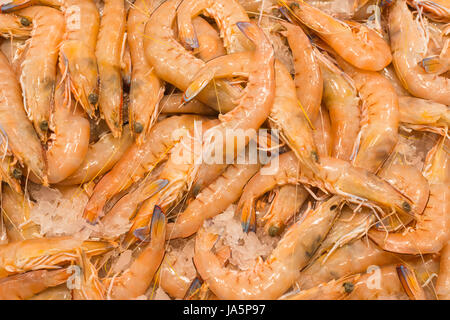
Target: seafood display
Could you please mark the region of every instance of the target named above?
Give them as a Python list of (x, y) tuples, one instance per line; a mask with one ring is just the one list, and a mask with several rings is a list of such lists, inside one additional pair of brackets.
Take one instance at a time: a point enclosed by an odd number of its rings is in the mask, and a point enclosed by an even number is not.
[(0, 0), (0, 300), (450, 300), (450, 0)]

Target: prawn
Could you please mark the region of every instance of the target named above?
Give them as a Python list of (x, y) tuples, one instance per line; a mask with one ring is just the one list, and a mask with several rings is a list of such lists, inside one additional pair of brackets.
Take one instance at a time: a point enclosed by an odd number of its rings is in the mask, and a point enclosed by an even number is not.
[(66, 282), (70, 275), (66, 267), (62, 269), (52, 271), (44, 270), (31, 271), (23, 274), (14, 275), (6, 278), (0, 279), (0, 300), (24, 300), (30, 298), (35, 295), (48, 288), (57, 286)]
[(264, 262), (260, 258), (252, 269), (245, 271), (232, 270), (222, 266), (219, 260), (212, 251), (218, 236), (210, 233), (203, 229), (199, 230), (196, 237), (194, 261), (196, 267), (203, 280), (207, 283), (212, 291), (221, 299), (274, 299), (282, 295), (294, 282), (299, 275), (299, 269), (306, 265), (328, 232), (339, 213), (338, 206), (342, 203), (342, 198), (335, 196), (319, 205), (313, 212), (308, 213), (305, 219), (292, 225), (280, 241), (270, 256)]
[(428, 153), (423, 174), (429, 183), (429, 191), (430, 195), (426, 206), (423, 215), (417, 217), (415, 228), (406, 230), (402, 233), (390, 233), (386, 234), (382, 231), (370, 230), (368, 234), (370, 238), (385, 250), (399, 253), (414, 254), (418, 254), (435, 253), (439, 252), (446, 243), (449, 235), (448, 233), (450, 220), (448, 213), (450, 202), (449, 198), (450, 188), (448, 183), (450, 175), (448, 163), (449, 158), (445, 148), (445, 138), (442, 138), (434, 148)]
[(31, 239), (9, 243), (9, 244), (0, 245), (0, 279), (7, 276), (32, 270), (56, 268), (59, 265), (75, 261), (77, 257), (76, 252), (79, 248), (86, 251), (87, 256), (92, 256), (102, 254), (116, 247), (116, 243), (103, 241), (85, 241), (71, 237), (57, 237), (53, 238), (49, 238)]
[(66, 81), (56, 89), (55, 98), (55, 108), (51, 118), (51, 128), (54, 133), (50, 138), (52, 140), (46, 151), (46, 157), (48, 165), (48, 175), (49, 183), (57, 183), (62, 181), (76, 171), (83, 162), (88, 151), (90, 130), (90, 123), (84, 116), (84, 111), (77, 110), (75, 105), (75, 110), (71, 110), (73, 106), (70, 100), (64, 97), (70, 97), (70, 89)]
[(338, 58), (338, 62), (345, 72), (351, 76), (357, 89), (362, 102), (362, 111), (360, 136), (354, 147), (357, 152), (352, 162), (355, 166), (364, 168), (371, 172), (377, 172), (394, 148), (398, 140), (399, 113), (398, 98), (394, 88), (386, 78), (375, 72), (358, 70), (351, 66), (341, 59)]
[(427, 50), (426, 46), (426, 42), (416, 21), (415, 21), (404, 0), (397, 1), (390, 12), (389, 19), (389, 30), (391, 43), (391, 47), (393, 52), (393, 63), (396, 71), (404, 87), (413, 95), (420, 98), (427, 99), (446, 105), (450, 105), (450, 80), (445, 77), (426, 73), (418, 64), (423, 58)]
[(342, 22), (312, 6), (302, 0), (296, 1), (287, 1), (282, 0), (278, 2), (283, 6), (297, 19), (303, 24), (309, 28), (338, 53), (344, 60), (358, 68), (371, 71), (379, 71), (391, 63), (392, 57), (389, 46), (376, 32), (365, 26), (353, 21)]
[(250, 22), (247, 14), (244, 9), (237, 0), (183, 0), (177, 9), (177, 22), (179, 37), (181, 41), (187, 48), (192, 49), (199, 47), (199, 40), (197, 36), (195, 28), (192, 22), (192, 18), (204, 11), (215, 19), (216, 23), (219, 27), (224, 40), (224, 45), (228, 53), (232, 53), (241, 52), (253, 49), (252, 45), (249, 41), (239, 30), (236, 24), (238, 22)]
[(47, 171), (47, 165), (44, 159), (44, 152), (37, 135), (24, 110), (19, 84), (15, 77), (14, 71), (12, 70), (6, 57), (0, 52), (0, 127), (2, 131), (2, 136), (7, 142), (7, 146), (20, 163), (26, 165), (44, 184), (48, 184)]
[(122, 124), (123, 120), (122, 115), (123, 100), (122, 93), (121, 58), (124, 43), (125, 25), (126, 26), (124, 1), (110, 0), (105, 0), (96, 47), (95, 55), (97, 60), (98, 72), (100, 82), (99, 89), (99, 97), (98, 101), (101, 113), (112, 133), (114, 137), (120, 137), (122, 130)]
[[(180, 1), (178, 0), (171, 0), (163, 3), (153, 12), (148, 21), (145, 28), (144, 45), (145, 55), (149, 63), (153, 66), (154, 70), (158, 77), (182, 90), (186, 90), (196, 73), (203, 67), (205, 63), (188, 52), (177, 40), (174, 32), (171, 27), (175, 21), (176, 15), (176, 9)], [(224, 82), (218, 81), (207, 87), (198, 97), (199, 100), (207, 105), (212, 107), (216, 110), (226, 112), (233, 109), (235, 105), (234, 101), (240, 97), (242, 91)]]
[(20, 81), (24, 96), (24, 106), (28, 116), (33, 123), (36, 131), (41, 140), (45, 142), (47, 139), (47, 134), (49, 127), (49, 119), (54, 100), (54, 91), (56, 80), (56, 68), (58, 59), (59, 47), (63, 38), (64, 26), (64, 18), (60, 11), (52, 8), (35, 6), (21, 10), (17, 13), (26, 17), (33, 21), (33, 29), (31, 38), (29, 39), (26, 54), (21, 66), (21, 70)]
[(138, 0), (134, 4), (130, 9), (128, 15), (127, 26), (128, 38), (127, 38), (130, 49), (132, 68), (132, 74), (130, 90), (129, 119), (131, 130), (136, 139), (139, 144), (143, 143), (156, 119), (157, 114), (158, 104), (163, 95), (164, 89), (151, 64), (146, 60), (144, 44), (144, 39), (145, 25), (149, 19), (151, 12), (154, 8), (156, 1)]
[(3, 216), (7, 234), (10, 241), (19, 241), (27, 239), (40, 238), (40, 227), (30, 219), (30, 211), (33, 205), (26, 195), (16, 193), (8, 186), (4, 186), (2, 192), (2, 206), (1, 210)]
[(319, 63), (323, 78), (323, 104), (327, 107), (329, 114), (331, 123), (332, 145), (331, 156), (343, 160), (350, 160), (352, 154), (354, 143), (360, 130), (360, 116), (359, 101), (356, 89), (343, 72), (340, 70), (324, 56), (316, 51), (316, 56), (319, 57)]
[(108, 278), (103, 281), (108, 290), (108, 299), (132, 299), (145, 293), (164, 257), (165, 251), (164, 247), (166, 234), (166, 225), (165, 216), (159, 207), (155, 207), (152, 216), (150, 231), (150, 241), (129, 268), (118, 277)]
[(323, 79), (321, 71), (310, 41), (308, 37), (300, 27), (290, 23), (282, 22), (280, 23), (286, 28), (286, 32), (283, 33), (286, 37), (293, 56), (295, 73), (294, 79), (297, 97), (301, 106), (304, 110), (308, 119), (313, 122), (317, 117), (319, 112), (323, 91)]
[(6, 156), (2, 158), (0, 156), (0, 181), (2, 180), (8, 184), (11, 188), (13, 190), (17, 193), (21, 194), (23, 193), (21, 185), (22, 171), (14, 162), (12, 156)]

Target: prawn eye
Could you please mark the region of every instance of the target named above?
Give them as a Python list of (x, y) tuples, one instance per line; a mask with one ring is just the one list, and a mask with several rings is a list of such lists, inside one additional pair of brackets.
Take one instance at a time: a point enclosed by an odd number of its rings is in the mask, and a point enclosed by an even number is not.
[(271, 237), (275, 237), (278, 233), (279, 232), (279, 228), (276, 226), (271, 226), (268, 231), (268, 232)]
[(39, 125), (40, 129), (43, 131), (47, 131), (49, 127), (48, 124), (49, 123), (45, 120), (43, 121), (41, 121)]
[(92, 94), (89, 94), (88, 98), (89, 102), (93, 105), (97, 104), (98, 100), (98, 95), (94, 93), (90, 93)]
[(140, 134), (138, 133), (142, 133), (143, 131), (143, 125), (141, 123), (137, 122), (136, 122), (134, 126), (134, 132)]
[(402, 207), (406, 212), (410, 212), (411, 211), (411, 207), (409, 203), (405, 202), (403, 202)]
[(24, 17), (23, 16), (20, 20), (20, 22), (23, 26), (27, 27), (30, 26), (31, 22), (30, 20)]
[(289, 5), (289, 6), (291, 9), (300, 8), (299, 4), (296, 2), (294, 2)]
[(335, 210), (337, 207), (337, 205), (332, 205), (330, 208), (331, 211)]
[(12, 174), (12, 176), (16, 179), (20, 179), (22, 176), (22, 171), (20, 169), (16, 168), (14, 168), (11, 174)]
[(319, 161), (319, 157), (317, 152), (315, 151), (313, 151), (312, 150), (311, 155), (315, 162), (318, 162)]
[(350, 293), (354, 290), (354, 286), (353, 283), (349, 282), (345, 282), (343, 285), (344, 289), (346, 293)]

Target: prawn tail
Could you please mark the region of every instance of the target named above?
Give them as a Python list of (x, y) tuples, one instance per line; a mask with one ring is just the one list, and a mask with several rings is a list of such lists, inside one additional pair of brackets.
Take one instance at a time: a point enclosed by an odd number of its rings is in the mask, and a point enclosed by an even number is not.
[(245, 204), (242, 209), (241, 218), (241, 225), (243, 229), (243, 231), (247, 233), (252, 231), (255, 232), (256, 230), (256, 215), (252, 205)]
[(150, 198), (162, 190), (168, 185), (169, 181), (166, 179), (159, 179), (147, 185), (142, 192), (142, 201), (146, 200), (146, 199)]
[(411, 269), (404, 265), (401, 264), (395, 267), (400, 281), (405, 291), (411, 300), (421, 300), (423, 297), (423, 290), (418, 281), (415, 274)]
[(196, 296), (197, 297), (200, 290), (203, 284), (202, 280), (198, 277), (196, 277), (191, 283), (183, 299), (186, 300), (195, 300)]
[(0, 6), (0, 13), (7, 13), (17, 11), (21, 9), (29, 7), (38, 3), (37, 2), (36, 0), (25, 0), (20, 1), (14, 0), (12, 1), (4, 4)]
[(183, 95), (183, 99), (186, 103), (191, 101), (212, 81), (214, 77), (213, 73), (209, 73), (204, 76), (205, 77), (200, 77), (194, 80), (189, 86), (186, 90)]
[(162, 210), (159, 206), (155, 205), (152, 217), (150, 228), (150, 232), (151, 240), (158, 239), (160, 238), (165, 239), (165, 238), (166, 217)]
[(448, 67), (444, 61), (437, 55), (433, 56), (431, 56), (423, 59), (420, 63), (425, 72), (433, 74), (441, 74), (447, 71), (448, 71)]

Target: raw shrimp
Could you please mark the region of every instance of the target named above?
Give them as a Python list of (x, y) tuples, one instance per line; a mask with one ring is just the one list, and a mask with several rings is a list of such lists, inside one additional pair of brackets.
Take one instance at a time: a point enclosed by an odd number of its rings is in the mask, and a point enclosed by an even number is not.
[(413, 125), (412, 128), (425, 130), (436, 131), (436, 128), (442, 128), (446, 131), (450, 126), (450, 108), (447, 106), (430, 100), (426, 100), (418, 98), (404, 96), (399, 98), (399, 106), (400, 120), (401, 122), (409, 125)]
[[(177, 42), (175, 34), (171, 27), (175, 20), (176, 16), (176, 9), (180, 1), (178, 0), (171, 0), (163, 3), (152, 14), (146, 25), (144, 40), (144, 47), (147, 60), (153, 67), (156, 74), (162, 79), (174, 85), (181, 90), (186, 90), (195, 75), (205, 64), (202, 60), (198, 59), (185, 49), (181, 44)], [(235, 105), (234, 101), (240, 97), (241, 91), (227, 83), (221, 81), (217, 81), (210, 85), (199, 95), (198, 99), (202, 102), (218, 111), (225, 112), (232, 110)]]
[(130, 89), (129, 120), (132, 132), (139, 144), (143, 143), (156, 119), (158, 108), (158, 104), (163, 95), (164, 90), (161, 82), (156, 75), (151, 64), (145, 59), (144, 38), (145, 26), (157, 1), (153, 0), (137, 0), (129, 11), (127, 23), (128, 43), (130, 48), (132, 67), (132, 76)]
[(45, 142), (47, 139), (47, 132), (49, 128), (49, 121), (54, 99), (53, 95), (56, 81), (56, 73), (59, 50), (59, 46), (63, 38), (64, 28), (64, 18), (60, 11), (52, 8), (35, 6), (21, 10), (17, 13), (33, 21), (33, 28), (32, 35), (28, 43), (24, 61), (22, 62), (20, 80), (24, 96), (24, 105), (28, 116), (33, 123), (36, 131), (41, 140)]
[(0, 279), (0, 300), (24, 300), (32, 297), (33, 296), (50, 287), (58, 286), (66, 281), (70, 275), (70, 274), (66, 268), (62, 269), (50, 271), (46, 270), (31, 271), (23, 274), (14, 275), (6, 278)]
[(324, 56), (316, 51), (322, 73), (323, 79), (323, 96), (322, 101), (328, 110), (331, 123), (332, 145), (331, 156), (343, 160), (350, 160), (352, 153), (355, 141), (358, 135), (360, 128), (360, 114), (359, 101), (356, 89), (343, 72), (340, 70)]
[(3, 53), (0, 53), (0, 123), (1, 135), (6, 142), (6, 146), (10, 148), (15, 157), (38, 177), (44, 184), (48, 184), (47, 173), (47, 168), (42, 147), (32, 125), (27, 117), (23, 107), (21, 92), (18, 81), (16, 80), (15, 75)]
[(303, 1), (294, 1), (288, 0), (288, 3), (282, 0), (281, 5), (287, 8), (294, 16), (298, 20), (312, 30), (341, 56), (344, 60), (361, 69), (374, 71), (378, 71), (390, 64), (392, 57), (389, 46), (376, 32), (365, 26), (353, 21), (342, 22), (317, 9)]
[(112, 133), (114, 137), (120, 137), (122, 130), (122, 124), (123, 120), (122, 113), (123, 100), (122, 93), (121, 58), (124, 44), (125, 24), (126, 24), (125, 15), (126, 15), (124, 1), (120, 0), (105, 0), (97, 42), (95, 54), (96, 56), (100, 83), (99, 84), (99, 98), (98, 100), (101, 113)]
[(1, 208), (8, 237), (11, 242), (24, 240), (27, 239), (40, 238), (40, 227), (32, 221), (30, 219), (30, 211), (33, 205), (26, 195), (16, 193), (8, 186), (4, 186), (2, 192), (2, 208)]
[(71, 237), (58, 237), (56, 238), (47, 238), (23, 240), (3, 245), (0, 245), (0, 278), (15, 274), (32, 270), (56, 268), (59, 265), (75, 261), (77, 257), (76, 252), (79, 249), (85, 250), (87, 255), (90, 256), (102, 254), (116, 247), (116, 243), (103, 241), (85, 241)]
[[(391, 265), (380, 268), (376, 279), (381, 286), (377, 286), (374, 280), (374, 275), (370, 273), (360, 274), (344, 277), (340, 279), (331, 281), (310, 289), (302, 291), (296, 294), (288, 296), (287, 299), (292, 300), (314, 300), (319, 299), (328, 300), (332, 299), (341, 300), (387, 300), (391, 299), (400, 300), (408, 300), (408, 296), (404, 288), (403, 282), (408, 286), (415, 288), (415, 291), (423, 291), (422, 288), (416, 287), (417, 281), (413, 272), (407, 267), (403, 265)], [(405, 272), (399, 274), (398, 268)]]
[(81, 269), (81, 277), (79, 286), (75, 286), (75, 287), (72, 291), (72, 296), (73, 300), (104, 300), (106, 291), (98, 277), (97, 270), (91, 262), (84, 251), (79, 252), (78, 264)]
[(207, 21), (200, 17), (195, 17), (192, 21), (196, 34), (198, 38), (198, 49), (194, 51), (202, 60), (206, 62), (210, 60), (226, 54), (225, 49), (218, 33)]
[(183, 94), (179, 93), (174, 93), (176, 94), (167, 95), (162, 98), (160, 104), (160, 110), (162, 114), (189, 114), (212, 115), (217, 115), (217, 112), (195, 99), (192, 100), (186, 103), (183, 98)]
[[(15, 162), (11, 156), (4, 156), (2, 159), (0, 156), (0, 181), (2, 180), (8, 184), (15, 192), (21, 194), (23, 193), (21, 185), (22, 170), (16, 166)], [(0, 190), (1, 192), (1, 187)]]
[(132, 144), (133, 141), (131, 133), (128, 125), (124, 126), (122, 136), (117, 139), (113, 137), (112, 133), (108, 133), (102, 136), (96, 143), (89, 145), (88, 150), (82, 163), (71, 175), (59, 183), (61, 185), (73, 185), (86, 183), (91, 181), (109, 171), (121, 158)]
[(188, 237), (196, 232), (202, 226), (203, 221), (213, 217), (223, 212), (231, 204), (238, 200), (242, 192), (243, 188), (248, 181), (259, 169), (259, 164), (232, 164), (227, 168), (223, 174), (199, 193), (183, 212), (178, 215), (174, 223), (169, 223), (167, 227), (167, 238), (172, 239), (183, 237)]
[(99, 99), (97, 86), (98, 76), (98, 70), (95, 52), (99, 27), (99, 13), (95, 4), (92, 0), (64, 0), (63, 9), (66, 21), (66, 31), (64, 36), (64, 40), (60, 48), (60, 63), (61, 73), (69, 76), (72, 92), (76, 99), (91, 118), (95, 118), (95, 111), (97, 107)]
[(224, 39), (224, 45), (228, 53), (232, 53), (246, 51), (254, 48), (249, 41), (239, 30), (236, 24), (238, 22), (248, 22), (250, 21), (244, 9), (237, 0), (183, 0), (177, 9), (177, 21), (179, 37), (181, 41), (187, 48), (192, 49), (199, 47), (199, 40), (197, 36), (195, 28), (192, 22), (192, 18), (198, 15), (204, 11), (214, 18), (221, 31), (221, 34)]
[(313, 123), (313, 138), (319, 154), (319, 157), (326, 157), (331, 155), (332, 145), (332, 138), (331, 123), (330, 119), (329, 114), (326, 108), (320, 107), (318, 115)]
[(357, 89), (362, 102), (362, 116), (360, 137), (355, 146), (357, 153), (353, 160), (355, 166), (364, 168), (371, 172), (376, 172), (382, 165), (394, 148), (398, 140), (399, 113), (398, 109), (398, 98), (395, 90), (388, 80), (376, 72), (359, 70), (356, 69), (338, 57), (338, 62), (345, 72), (351, 76)]
[[(236, 146), (235, 139), (228, 139), (230, 135), (238, 136), (240, 132), (250, 132), (251, 137), (245, 137), (247, 144), (249, 139), (256, 135), (256, 130), (262, 125), (269, 115), (275, 96), (275, 72), (274, 49), (262, 30), (256, 24), (247, 22), (237, 22), (239, 28), (256, 46), (251, 63), (248, 82), (243, 94), (236, 107), (231, 111), (220, 117), (221, 123), (213, 129), (215, 135), (225, 137), (226, 141), (222, 141), (223, 145), (223, 156), (233, 156), (241, 151), (238, 149), (246, 146)], [(196, 96), (207, 85), (200, 79), (195, 81), (186, 89), (184, 97), (187, 102)], [(219, 142), (212, 143), (206, 142), (204, 148), (211, 151)], [(209, 70), (208, 64), (216, 66), (215, 61), (222, 57), (209, 61), (206, 65), (205, 70)], [(243, 56), (242, 52), (234, 55)]]
[[(318, 187), (331, 193), (340, 195), (350, 201), (371, 206), (370, 201), (385, 207), (391, 208), (401, 213), (411, 215), (415, 213), (412, 209), (413, 205), (411, 201), (399, 192), (389, 184), (378, 177), (363, 169), (354, 167), (349, 163), (345, 161), (333, 158), (325, 157), (321, 157), (320, 176), (320, 180), (307, 178), (302, 175), (302, 167), (300, 162), (296, 158), (293, 152), (288, 152), (279, 156), (276, 170), (270, 175), (266, 175), (256, 174), (249, 182), (246, 187), (250, 190), (256, 190), (257, 195), (261, 195), (277, 186), (288, 184), (304, 183)], [(241, 216), (241, 220), (245, 230), (255, 230), (254, 191), (249, 192), (248, 194), (244, 192), (238, 206)], [(268, 164), (269, 168), (273, 164)]]
[(32, 27), (32, 22), (25, 17), (21, 17), (17, 15), (11, 14), (0, 14), (0, 36), (4, 37), (19, 38), (27, 38), (31, 35)]
[(441, 252), (440, 263), (440, 268), (438, 277), (436, 285), (436, 290), (439, 300), (450, 300), (450, 241), (446, 245)]
[(259, 258), (254, 267), (247, 271), (237, 271), (222, 267), (218, 259), (212, 250), (218, 236), (207, 232), (203, 228), (198, 231), (196, 239), (194, 262), (197, 269), (203, 280), (207, 282), (211, 290), (221, 299), (275, 299), (282, 295), (294, 282), (299, 275), (299, 270), (306, 265), (330, 229), (339, 212), (338, 207), (343, 199), (336, 196), (319, 205), (314, 211), (310, 212), (304, 220), (292, 225), (269, 257), (264, 262)]
[(446, 105), (450, 105), (450, 80), (445, 77), (426, 73), (418, 63), (423, 59), (427, 49), (427, 43), (416, 20), (413, 17), (404, 0), (397, 1), (390, 12), (389, 19), (389, 30), (391, 43), (391, 47), (393, 52), (393, 63), (397, 73), (404, 87), (413, 95), (420, 98), (432, 100)]
[(382, 266), (400, 261), (400, 257), (385, 251), (376, 246), (376, 245), (365, 237), (335, 250), (330, 256), (323, 255), (317, 260), (306, 268), (302, 270), (296, 284), (303, 290), (311, 288), (328, 281), (357, 273), (366, 272), (369, 267), (374, 266)]
[(279, 235), (284, 229), (288, 222), (300, 209), (310, 194), (301, 186), (288, 184), (280, 187), (279, 189), (275, 191), (275, 196), (270, 206), (266, 215), (262, 219), (264, 222), (264, 229), (267, 234), (274, 236)]
[(303, 110), (310, 121), (314, 121), (316, 119), (319, 112), (322, 97), (323, 87), (323, 83), (322, 74), (316, 58), (314, 54), (312, 46), (307, 36), (300, 27), (287, 23), (281, 23), (286, 29), (285, 35), (287, 39), (293, 55), (295, 74), (294, 79), (297, 96)]
[(55, 98), (55, 107), (52, 115), (50, 128), (55, 133), (50, 138), (51, 142), (46, 151), (46, 157), (48, 165), (48, 175), (49, 183), (57, 183), (62, 181), (76, 171), (83, 162), (88, 151), (90, 130), (90, 124), (84, 115), (84, 111), (77, 110), (77, 107), (72, 104), (70, 100), (70, 88), (66, 81), (56, 89)]
[(145, 143), (140, 146), (135, 143), (129, 148), (109, 173), (104, 176), (97, 184), (91, 197), (85, 209), (84, 218), (93, 223), (102, 215), (103, 207), (110, 198), (119, 192), (126, 189), (135, 181), (140, 179), (148, 172), (152, 171), (163, 159), (174, 145), (178, 143), (181, 137), (177, 135), (175, 131), (179, 133), (183, 130), (185, 135), (189, 130), (193, 128), (195, 120), (201, 120), (201, 118), (194, 116), (185, 115), (181, 116), (175, 116), (164, 120), (156, 124), (151, 131)]
[(430, 194), (427, 205), (422, 215), (418, 216), (415, 227), (406, 229), (403, 233), (386, 233), (382, 231), (370, 230), (369, 237), (385, 250), (399, 253), (414, 254), (418, 254), (435, 253), (439, 252), (446, 243), (449, 236), (449, 231), (450, 217), (448, 213), (450, 204), (449, 196), (450, 194), (450, 186), (448, 182), (450, 176), (449, 163), (449, 156), (445, 149), (445, 138), (441, 138), (437, 145), (428, 154), (423, 174), (430, 184)]
[(108, 299), (132, 299), (144, 294), (149, 286), (153, 277), (161, 263), (163, 259), (165, 251), (164, 247), (166, 234), (166, 225), (165, 216), (159, 207), (155, 207), (152, 216), (150, 231), (150, 241), (132, 264), (124, 273), (117, 277), (110, 278), (105, 281), (105, 285), (108, 289)]
[(430, 18), (436, 21), (443, 22), (450, 22), (450, 2), (447, 0), (408, 0), (407, 2), (413, 7), (422, 9)]

